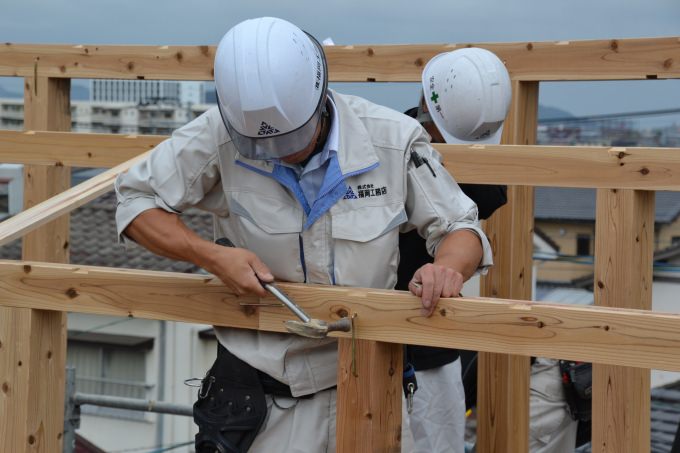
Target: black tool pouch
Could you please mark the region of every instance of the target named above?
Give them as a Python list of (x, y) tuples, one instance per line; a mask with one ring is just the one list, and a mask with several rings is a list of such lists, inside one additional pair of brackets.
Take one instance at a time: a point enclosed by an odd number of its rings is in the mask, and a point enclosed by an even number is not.
[(218, 343), (217, 359), (205, 377), (199, 390), (198, 399), (193, 407), (193, 415), (199, 431), (195, 438), (196, 453), (246, 453), (251, 446), (266, 417), (267, 410), (264, 391), (256, 369), (239, 359)]
[(576, 362), (561, 360), (559, 362), (563, 385), (565, 393), (565, 398), (568, 404), (571, 417), (582, 422), (587, 422), (591, 420), (592, 410), (592, 364), (584, 362)]

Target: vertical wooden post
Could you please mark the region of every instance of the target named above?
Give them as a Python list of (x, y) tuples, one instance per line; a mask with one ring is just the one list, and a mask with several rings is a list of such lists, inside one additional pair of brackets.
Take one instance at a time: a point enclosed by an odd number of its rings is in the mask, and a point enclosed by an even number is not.
[[(529, 426), (529, 396), (530, 362), (529, 357), (480, 352), (478, 362), (478, 389), (477, 408), (478, 412), (477, 453), (528, 452)], [(532, 295), (534, 187), (508, 187), (508, 204), (502, 208), (487, 221), (486, 228), (494, 253), (495, 265), (482, 280), (482, 296), (530, 300)], [(506, 144), (535, 144), (536, 136), (538, 101), (538, 82), (515, 82), (513, 84), (513, 98), (511, 110), (505, 125), (502, 142)]]
[[(644, 309), (651, 310), (654, 219), (654, 192), (629, 190), (601, 189), (597, 191), (597, 208), (595, 250), (595, 279), (594, 292), (596, 305), (600, 306)], [(650, 452), (650, 370), (626, 367), (594, 364), (593, 369), (593, 405), (592, 452), (611, 453), (627, 451), (641, 453)]]
[[(390, 452), (397, 453), (401, 451), (402, 380), (403, 364), (403, 345), (361, 340), (356, 340), (354, 354), (352, 350), (352, 340), (339, 339), (339, 350), (337, 404), (337, 453), (348, 453)], [(354, 356), (356, 375), (352, 369), (352, 360)]]
[[(69, 131), (71, 127), (70, 100), (70, 79), (61, 79), (40, 77), (36, 80), (29, 78), (25, 79), (25, 110), (24, 129), (31, 130)], [(69, 262), (69, 216), (63, 216), (36, 231), (26, 235), (23, 241), (23, 259), (53, 262)], [(24, 170), (24, 208), (28, 208), (69, 188), (70, 184), (70, 168), (62, 166), (37, 166), (25, 165)]]
[[(9, 422), (0, 424), (0, 452), (41, 452), (52, 453), (62, 451), (66, 345), (66, 313), (51, 311), (1, 308), (0, 316), (0, 419)], [(70, 131), (70, 79), (25, 78), (24, 127), (29, 130)], [(26, 236), (23, 240), (23, 259), (56, 262), (68, 262), (69, 253), (68, 234), (69, 223), (67, 215)], [(29, 207), (70, 187), (70, 169), (65, 167), (26, 166), (24, 170), (24, 208)], [(25, 272), (30, 275), (30, 267), (26, 266)]]

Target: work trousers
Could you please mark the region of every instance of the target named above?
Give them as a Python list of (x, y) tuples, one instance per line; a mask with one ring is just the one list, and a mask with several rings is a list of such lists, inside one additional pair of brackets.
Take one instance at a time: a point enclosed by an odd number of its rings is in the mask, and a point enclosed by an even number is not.
[(569, 416), (560, 374), (559, 364), (557, 360), (537, 358), (531, 370), (530, 395), (530, 453), (574, 453), (578, 423)]
[(416, 372), (418, 391), (414, 394), (413, 410), (409, 416), (405, 411), (403, 415), (402, 453), (464, 453), (465, 415), (465, 400), (464, 389), (461, 376), (461, 360), (457, 360), (441, 367)]
[[(464, 438), (465, 408), (460, 359), (452, 363), (435, 369), (418, 372), (417, 376), (419, 388), (415, 395), (412, 415), (407, 415), (405, 400), (403, 398), (402, 423), (402, 453), (427, 453), (447, 452), (460, 453), (464, 451)], [(316, 393), (313, 398), (301, 399), (267, 396), (268, 415), (259, 433), (249, 451), (253, 453), (315, 453), (334, 452), (336, 443), (336, 389), (330, 389)]]

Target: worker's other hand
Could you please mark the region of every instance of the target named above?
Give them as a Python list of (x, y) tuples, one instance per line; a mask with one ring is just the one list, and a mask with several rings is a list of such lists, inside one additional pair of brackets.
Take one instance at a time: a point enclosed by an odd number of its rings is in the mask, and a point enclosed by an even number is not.
[(253, 253), (247, 249), (226, 247), (219, 245), (214, 245), (211, 251), (211, 264), (207, 270), (216, 276), (237, 295), (241, 295), (254, 294), (264, 298), (268, 293), (259, 281), (272, 282), (274, 278), (267, 266)]
[(448, 267), (432, 263), (428, 263), (417, 270), (409, 283), (409, 290), (415, 295), (421, 298), (422, 304), (421, 314), (427, 317), (431, 316), (440, 298), (443, 297), (447, 298), (457, 296), (460, 294), (464, 281), (463, 274)]

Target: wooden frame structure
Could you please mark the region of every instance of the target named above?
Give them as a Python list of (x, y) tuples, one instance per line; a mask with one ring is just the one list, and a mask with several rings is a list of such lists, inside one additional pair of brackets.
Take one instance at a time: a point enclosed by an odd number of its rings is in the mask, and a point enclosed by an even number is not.
[[(479, 44), (499, 54), (512, 74), (513, 103), (501, 146), (437, 145), (460, 182), (509, 184), (509, 202), (486, 224), (497, 264), (483, 282), (484, 294), (493, 298), (443, 300), (432, 318), (418, 317), (418, 301), (409, 294), (368, 289), (283, 285), (312, 316), (328, 319), (347, 313), (356, 314), (356, 374), (349, 369), (351, 342), (347, 335), (339, 334), (338, 401), (338, 452), (399, 451), (399, 429), (401, 421), (400, 343), (444, 346), (480, 350), (478, 453), (521, 452), (528, 449), (529, 355), (594, 361), (593, 452), (649, 451), (649, 368), (680, 371), (680, 315), (651, 313), (654, 190), (680, 190), (680, 149), (535, 146), (539, 82), (561, 80), (608, 80), (680, 78), (680, 37), (667, 38), (535, 43)], [(113, 178), (164, 137), (70, 134), (70, 78), (211, 80), (214, 47), (0, 45), (0, 75), (25, 78), (25, 132), (0, 131), (0, 161), (25, 163), (25, 211), (0, 224), (0, 246), (23, 235), (23, 262), (0, 261), (0, 450), (18, 452), (60, 452), (62, 436), (67, 311), (218, 324), (242, 328), (281, 331), (286, 312), (274, 307), (244, 310), (219, 282), (205, 276), (69, 266), (68, 212), (112, 188)], [(531, 298), (533, 214), (533, 186), (597, 187), (595, 289), (596, 307), (575, 307), (523, 302)], [(327, 48), (331, 81), (419, 81), (421, 69), (432, 55), (471, 44), (387, 46), (338, 46)], [(114, 167), (70, 190), (70, 166)]]

